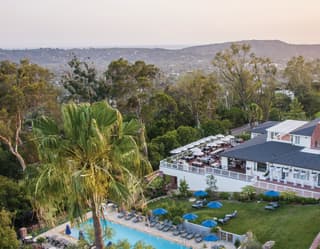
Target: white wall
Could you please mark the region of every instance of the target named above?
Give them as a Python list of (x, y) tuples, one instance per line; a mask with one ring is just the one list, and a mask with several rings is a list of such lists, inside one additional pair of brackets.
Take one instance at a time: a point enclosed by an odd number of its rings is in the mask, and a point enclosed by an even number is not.
[(228, 167), (228, 158), (227, 157), (223, 157), (222, 155), (221, 160), (221, 165), (222, 169), (226, 169), (227, 171)]
[(310, 148), (311, 142), (311, 137), (307, 136), (299, 136), (300, 138), (300, 143), (298, 144), (295, 143), (295, 136), (296, 136), (298, 135), (293, 135), (293, 143), (294, 145), (303, 147)]
[(250, 175), (251, 176), (256, 174), (254, 174), (254, 170), (256, 163), (257, 162), (250, 161), (246, 161), (246, 175)]
[[(191, 190), (195, 191), (196, 190), (202, 190), (207, 188), (208, 187), (206, 183), (206, 175), (203, 175), (181, 171), (160, 166), (160, 169), (164, 174), (172, 176), (176, 176), (179, 185), (179, 181), (185, 179), (189, 185), (190, 189)], [(218, 190), (216, 191), (227, 192), (241, 192), (242, 188), (245, 186), (249, 185), (253, 185), (253, 183), (251, 182), (247, 182), (230, 178), (214, 175), (217, 180), (217, 184)]]

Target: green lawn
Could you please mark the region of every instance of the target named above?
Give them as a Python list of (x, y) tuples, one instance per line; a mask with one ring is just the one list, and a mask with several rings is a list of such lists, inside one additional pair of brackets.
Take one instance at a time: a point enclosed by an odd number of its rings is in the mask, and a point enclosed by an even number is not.
[[(208, 218), (216, 217), (221, 218), (226, 214), (238, 209), (238, 216), (222, 226), (222, 229), (228, 231), (239, 234), (243, 234), (250, 230), (255, 234), (260, 242), (264, 242), (268, 240), (272, 240), (276, 241), (274, 249), (305, 249), (309, 247), (316, 235), (320, 230), (320, 205), (300, 205), (286, 204), (274, 211), (264, 210), (265, 202), (258, 203), (254, 202), (247, 203), (243, 202), (227, 201), (222, 201), (223, 207), (219, 209), (211, 209), (207, 208), (199, 209), (192, 209), (191, 203), (187, 201), (176, 200), (175, 201), (185, 203), (185, 206), (188, 207), (188, 212), (191, 211), (199, 215), (199, 218), (194, 223), (199, 223)], [(161, 207), (164, 202), (173, 202), (174, 200), (166, 199), (150, 204), (149, 203), (149, 208)]]

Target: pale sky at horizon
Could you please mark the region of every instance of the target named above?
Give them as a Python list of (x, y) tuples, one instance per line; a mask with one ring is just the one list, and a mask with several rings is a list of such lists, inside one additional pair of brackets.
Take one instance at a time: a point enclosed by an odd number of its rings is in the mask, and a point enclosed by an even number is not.
[(275, 39), (291, 43), (320, 44), (320, 0), (180, 0), (28, 0), (0, 0), (0, 48), (68, 47), (76, 47), (147, 46), (204, 44), (253, 39)]

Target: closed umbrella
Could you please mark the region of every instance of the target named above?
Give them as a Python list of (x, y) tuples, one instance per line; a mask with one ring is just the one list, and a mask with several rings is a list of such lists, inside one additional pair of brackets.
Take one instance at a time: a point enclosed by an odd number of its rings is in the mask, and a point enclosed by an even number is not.
[(217, 208), (221, 208), (223, 205), (223, 204), (217, 201), (212, 201), (208, 203), (207, 206), (207, 207), (215, 209)]
[(281, 194), (277, 191), (270, 190), (265, 192), (264, 191), (264, 195), (268, 197), (279, 197), (280, 195)]
[(206, 220), (202, 222), (201, 225), (206, 227), (210, 227), (211, 228), (216, 226), (217, 224), (217, 222), (213, 220)]
[(161, 208), (157, 208), (152, 211), (153, 215), (163, 215), (168, 213), (166, 209)]
[(192, 194), (196, 197), (204, 197), (208, 195), (209, 194), (205, 191), (201, 190), (197, 191), (196, 191)]
[(71, 229), (68, 223), (66, 226), (65, 233), (66, 235), (70, 235), (71, 233)]
[(183, 219), (188, 220), (194, 220), (198, 218), (199, 217), (195, 214), (191, 213), (186, 213), (188, 214), (184, 214), (183, 217), (182, 215)]

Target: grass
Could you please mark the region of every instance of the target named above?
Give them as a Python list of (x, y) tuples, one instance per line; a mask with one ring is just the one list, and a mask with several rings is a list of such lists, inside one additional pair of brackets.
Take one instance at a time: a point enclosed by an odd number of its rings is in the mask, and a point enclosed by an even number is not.
[(269, 240), (274, 240), (276, 243), (273, 249), (291, 249), (289, 248), (302, 249), (309, 248), (313, 240), (319, 231), (320, 223), (320, 205), (302, 205), (284, 204), (278, 209), (273, 211), (265, 210), (264, 207), (267, 203), (248, 202), (222, 201), (223, 207), (219, 209), (211, 209), (207, 208), (199, 209), (193, 209), (190, 202), (180, 200), (164, 199), (149, 205), (150, 210), (156, 207), (161, 207), (164, 203), (176, 201), (184, 203), (190, 213), (191, 212), (195, 213), (200, 216), (194, 223), (201, 223), (203, 220), (215, 217), (222, 218), (226, 214), (238, 209), (238, 216), (230, 221), (225, 225), (221, 226), (223, 230), (239, 234), (244, 234), (248, 231), (252, 231), (259, 241), (263, 243)]

